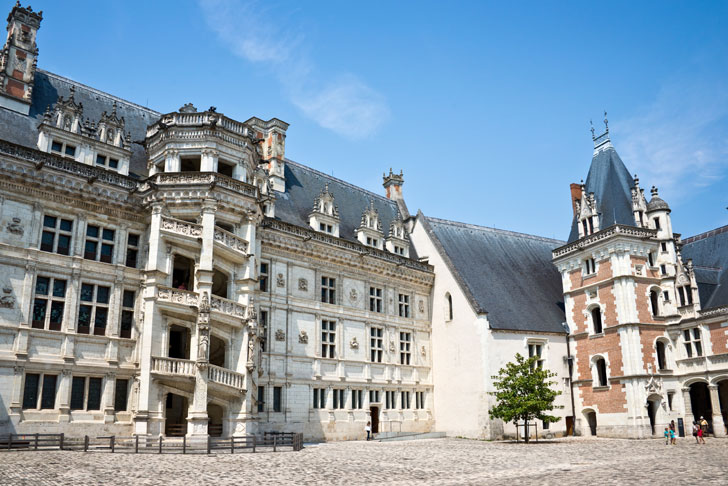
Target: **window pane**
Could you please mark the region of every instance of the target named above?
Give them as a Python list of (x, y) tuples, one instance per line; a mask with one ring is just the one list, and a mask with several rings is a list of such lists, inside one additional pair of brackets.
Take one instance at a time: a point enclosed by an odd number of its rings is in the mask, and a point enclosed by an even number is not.
[(96, 310), (94, 322), (94, 334), (103, 335), (106, 327), (108, 310), (107, 308), (103, 308), (97, 307)]
[(36, 295), (48, 295), (50, 280), (50, 278), (46, 277), (38, 277), (36, 283), (36, 287), (35, 291)]
[(47, 301), (44, 299), (35, 299), (33, 308), (32, 327), (35, 328), (43, 329), (44, 327), (45, 318), (47, 306)]
[(134, 291), (125, 290), (123, 293), (123, 307), (132, 308), (134, 305), (134, 298), (135, 294)]
[(139, 236), (135, 234), (129, 234), (128, 239), (128, 245), (131, 246), (138, 246)]
[(126, 260), (126, 265), (127, 267), (136, 268), (137, 264), (137, 250), (133, 249), (127, 249)]
[(693, 328), (693, 335), (695, 340), (700, 340), (700, 330), (697, 328)]
[(79, 410), (84, 408), (85, 381), (85, 377), (73, 377), (72, 382), (70, 410)]
[(77, 332), (87, 334), (89, 331), (90, 322), (91, 318), (92, 307), (87, 305), (81, 305), (79, 309), (78, 325)]
[(117, 169), (118, 167), (119, 161), (116, 159), (109, 159), (109, 167), (113, 169)]
[(93, 292), (94, 286), (90, 284), (82, 284), (81, 292), (81, 296), (80, 297), (82, 301), (86, 301), (89, 302), (93, 301)]
[(43, 380), (42, 394), (41, 403), (41, 409), (54, 409), (55, 407), (56, 384), (57, 380), (57, 375), (44, 375)]
[(65, 154), (70, 156), (74, 156), (75, 154), (75, 147), (67, 145), (65, 149)]
[(62, 151), (62, 143), (55, 141), (53, 141), (52, 144), (52, 151), (54, 151), (58, 152)]
[(103, 262), (107, 263), (111, 263), (112, 259), (113, 249), (113, 245), (107, 244), (102, 244), (101, 249), (101, 255), (100, 260)]
[(57, 219), (54, 217), (46, 215), (45, 217), (44, 215), (44, 221), (43, 225), (46, 227), (53, 228), (55, 229)]
[(52, 252), (53, 250), (54, 241), (55, 237), (55, 233), (46, 231), (45, 230), (42, 234), (41, 244), (40, 249), (44, 251)]
[(65, 296), (66, 288), (66, 281), (64, 280), (56, 279), (55, 281), (54, 279), (53, 290), (53, 296), (58, 297), (63, 297)]
[(133, 312), (129, 311), (122, 311), (121, 322), (120, 337), (125, 338), (131, 338), (131, 331), (133, 320)]
[(60, 225), (60, 229), (63, 231), (72, 231), (73, 222), (70, 220), (62, 219)]
[(52, 330), (61, 330), (61, 325), (63, 318), (64, 306), (64, 302), (54, 301), (51, 305), (51, 309), (49, 329)]
[(87, 227), (86, 235), (89, 237), (98, 238), (99, 234), (99, 226), (89, 225)]
[(102, 378), (89, 378), (87, 410), (100, 410), (101, 392)]
[(106, 163), (106, 157), (102, 155), (97, 155), (96, 160), (96, 164), (101, 165), (105, 165)]
[(116, 379), (115, 393), (114, 410), (117, 412), (122, 411), (126, 411), (127, 409), (128, 380), (124, 379)]
[(69, 255), (70, 251), (70, 245), (71, 237), (68, 235), (64, 235), (62, 234), (58, 236), (58, 242), (57, 253), (64, 255)]
[(97, 247), (97, 243), (92, 241), (86, 241), (85, 246), (84, 258), (87, 259), (95, 260), (96, 259)]
[(105, 304), (109, 302), (110, 287), (98, 286), (97, 289), (97, 293), (96, 302)]
[(26, 374), (25, 379), (23, 402), (22, 409), (34, 409), (37, 407), (38, 391), (38, 387), (39, 383), (40, 375), (36, 374)]
[(106, 240), (113, 241), (114, 239), (114, 235), (115, 231), (113, 230), (107, 229), (103, 229), (103, 239)]

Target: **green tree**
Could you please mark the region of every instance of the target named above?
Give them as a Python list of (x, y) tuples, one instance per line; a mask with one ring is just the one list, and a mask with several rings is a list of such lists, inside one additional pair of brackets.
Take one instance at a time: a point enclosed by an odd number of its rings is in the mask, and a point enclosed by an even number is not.
[(515, 362), (508, 362), (505, 367), (500, 369), (497, 376), (493, 376), (496, 391), (489, 394), (496, 397), (497, 403), (489, 412), (491, 419), (497, 418), (507, 422), (517, 423), (522, 420), (525, 424), (525, 442), (529, 441), (528, 426), (529, 420), (539, 419), (547, 423), (557, 422), (560, 418), (546, 413), (555, 409), (564, 407), (554, 405), (555, 398), (562, 393), (551, 388), (556, 382), (548, 380), (556, 375), (548, 370), (540, 368), (537, 364), (538, 355), (527, 359), (516, 353)]

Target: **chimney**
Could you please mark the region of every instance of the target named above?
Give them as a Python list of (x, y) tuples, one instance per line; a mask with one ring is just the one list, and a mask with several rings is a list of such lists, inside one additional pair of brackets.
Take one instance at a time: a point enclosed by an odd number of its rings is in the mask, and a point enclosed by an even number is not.
[(574, 214), (576, 217), (577, 211), (576, 200), (581, 200), (582, 196), (582, 184), (576, 183), (570, 183), (570, 189), (572, 208)]
[(8, 16), (7, 35), (7, 41), (0, 54), (0, 106), (27, 115), (31, 105), (38, 52), (36, 41), (36, 35), (42, 20), (42, 12), (34, 12), (30, 6), (23, 8), (18, 1)]
[(403, 219), (409, 218), (410, 216), (403, 197), (402, 188), (404, 182), (402, 170), (399, 175), (394, 173), (390, 167), (389, 175), (383, 173), (383, 186), (385, 189), (387, 198), (396, 202), (399, 210)]

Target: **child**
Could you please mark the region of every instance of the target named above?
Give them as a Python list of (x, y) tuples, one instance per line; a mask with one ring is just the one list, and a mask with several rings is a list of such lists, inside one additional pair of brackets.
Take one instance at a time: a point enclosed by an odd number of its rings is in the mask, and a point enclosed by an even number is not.
[(700, 441), (698, 435), (699, 425), (698, 427), (697, 422), (693, 421), (692, 431), (692, 435), (695, 437), (697, 445), (698, 443), (699, 445)]
[(675, 429), (670, 428), (669, 433), (670, 437), (670, 441), (671, 445), (676, 445)]
[(697, 431), (697, 435), (699, 442), (699, 443), (704, 444), (706, 443), (704, 439), (704, 433), (702, 427), (699, 427)]
[(670, 442), (670, 436), (668, 428), (666, 427), (664, 431), (665, 443), (667, 446)]

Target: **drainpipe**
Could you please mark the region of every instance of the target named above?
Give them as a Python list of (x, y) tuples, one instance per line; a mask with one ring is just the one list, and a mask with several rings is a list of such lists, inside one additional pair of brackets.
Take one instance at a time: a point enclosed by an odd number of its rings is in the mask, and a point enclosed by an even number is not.
[(570, 351), (570, 332), (568, 326), (566, 322), (561, 323), (567, 332), (566, 336), (567, 356), (567, 361), (569, 374), (570, 396), (572, 416), (572, 436), (575, 436), (576, 427), (575, 404), (574, 400), (573, 379), (573, 364), (572, 357)]

